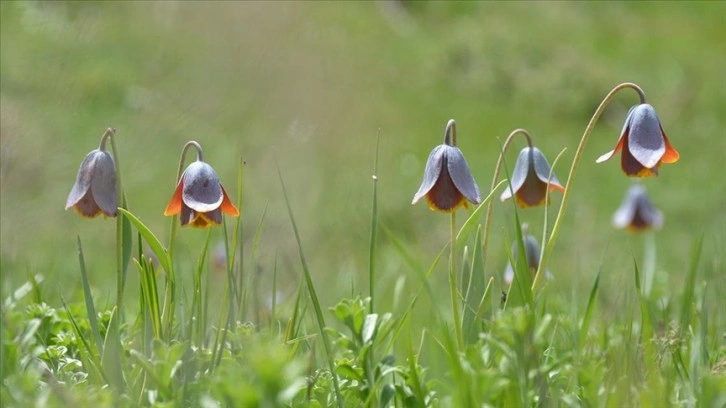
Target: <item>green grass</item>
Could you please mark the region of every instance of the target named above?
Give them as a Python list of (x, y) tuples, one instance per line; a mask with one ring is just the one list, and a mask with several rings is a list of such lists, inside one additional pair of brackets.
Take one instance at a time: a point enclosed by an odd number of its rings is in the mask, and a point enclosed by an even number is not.
[[(726, 183), (718, 170), (726, 145), (726, 64), (723, 2), (561, 3), (394, 2), (369, 3), (4, 2), (0, 2), (0, 137), (1, 402), (3, 406), (473, 406), (722, 406), (726, 404), (725, 279)], [(448, 217), (409, 203), (420, 181), (428, 152), (438, 143), (446, 120), (456, 118), (460, 145), (485, 198), (500, 150), (499, 144), (513, 128), (526, 128), (549, 160), (566, 148), (553, 169), (564, 183), (589, 118), (610, 89), (625, 81), (641, 85), (682, 160), (661, 168), (660, 177), (643, 181), (653, 202), (666, 216), (663, 230), (644, 236), (611, 229), (610, 220), (631, 182), (622, 175), (616, 159), (596, 166), (594, 159), (614, 146), (628, 108), (638, 100), (631, 91), (617, 94), (591, 131), (560, 221), (557, 212), (563, 196), (554, 192), (546, 223), (543, 209), (516, 209), (494, 196), (490, 234), (484, 237), (484, 207), (460, 214), (452, 232)], [(175, 189), (178, 153), (187, 140), (197, 140), (240, 209), (241, 218), (214, 230), (171, 229), (162, 211)], [(117, 220), (80, 218), (62, 208), (80, 162), (108, 126), (116, 129), (113, 152), (121, 166), (127, 210)], [(520, 237), (519, 220), (536, 236), (552, 242), (545, 258), (555, 280), (541, 279), (524, 302), (500, 297), (509, 290), (502, 278), (512, 238)], [(515, 138), (505, 158), (510, 172), (524, 140)], [(452, 306), (460, 307), (461, 321), (452, 320)]]

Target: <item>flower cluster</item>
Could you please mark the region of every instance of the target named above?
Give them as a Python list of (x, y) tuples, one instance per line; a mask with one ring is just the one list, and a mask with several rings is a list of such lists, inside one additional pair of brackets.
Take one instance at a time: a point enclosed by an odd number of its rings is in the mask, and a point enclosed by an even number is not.
[[(229, 198), (213, 168), (202, 160), (202, 148), (197, 142), (191, 141), (184, 146), (181, 160), (183, 163), (185, 153), (191, 145), (197, 149), (197, 159), (186, 168), (179, 178), (178, 183), (171, 200), (164, 211), (164, 215), (169, 216), (179, 215), (181, 226), (204, 227), (222, 223), (222, 213), (236, 217), (240, 213)], [(82, 162), (74, 184), (66, 202), (66, 210), (73, 207), (77, 213), (85, 217), (93, 218), (102, 213), (109, 217), (116, 217), (118, 212), (117, 169), (114, 159), (105, 147), (107, 140), (113, 137), (116, 132), (110, 128), (103, 136), (99, 148), (90, 152)]]
[[(558, 222), (569, 195), (569, 189), (573, 174), (577, 167), (582, 149), (595, 121), (615, 93), (625, 88), (631, 88), (639, 94), (640, 102), (629, 110), (615, 148), (599, 157), (596, 162), (601, 163), (610, 159), (617, 153), (621, 153), (621, 168), (627, 177), (643, 178), (657, 176), (662, 163), (670, 164), (678, 161), (680, 155), (672, 146), (653, 107), (647, 103), (643, 92), (636, 84), (624, 83), (613, 89), (598, 108), (580, 143), (566, 185), (562, 185), (541, 150), (534, 146), (528, 132), (522, 129), (514, 130), (504, 143), (492, 185), (494, 189), (504, 154), (513, 136), (520, 133), (527, 137), (528, 146), (520, 151), (510, 178), (500, 197), (502, 202), (514, 197), (516, 205), (522, 208), (534, 207), (547, 203), (548, 192), (557, 191), (564, 194), (558, 217)], [(443, 144), (433, 149), (426, 163), (423, 180), (413, 199), (412, 205), (425, 197), (432, 211), (453, 212), (459, 208), (467, 208), (469, 203), (478, 204), (482, 201), (478, 186), (471, 174), (463, 154), (456, 144), (456, 129), (454, 120), (450, 120), (447, 125)], [(660, 229), (663, 223), (663, 214), (653, 207), (642, 185), (634, 185), (629, 190), (625, 200), (613, 217), (613, 227), (631, 230)], [(524, 233), (524, 244), (528, 264), (533, 273), (539, 270), (540, 250), (535, 238)], [(511, 282), (513, 275), (513, 266), (508, 264), (504, 281)], [(483, 245), (485, 249), (488, 236), (488, 224), (491, 213), (490, 203)], [(511, 251), (516, 254), (516, 244)], [(560, 226), (556, 222), (555, 229)]]

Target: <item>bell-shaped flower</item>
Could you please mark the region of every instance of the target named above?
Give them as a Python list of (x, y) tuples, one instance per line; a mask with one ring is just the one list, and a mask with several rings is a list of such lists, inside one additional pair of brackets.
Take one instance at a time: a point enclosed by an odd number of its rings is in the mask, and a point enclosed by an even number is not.
[(416, 204), (424, 196), (432, 210), (444, 212), (451, 212), (460, 207), (468, 208), (468, 202), (478, 205), (481, 201), (481, 195), (478, 187), (472, 176), (467, 163), (462, 152), (456, 145), (456, 131), (455, 122), (453, 119), (448, 122), (445, 133), (444, 144), (435, 147), (429, 156), (426, 164), (424, 177), (419, 189), (412, 200), (412, 204)]
[(238, 216), (239, 212), (233, 204), (224, 190), (214, 169), (208, 164), (200, 160), (190, 164), (181, 176), (172, 198), (164, 212), (166, 216), (180, 214), (180, 221), (182, 226), (189, 225), (196, 227), (207, 227), (213, 224), (222, 224), (222, 212), (232, 216)]
[(118, 204), (117, 198), (116, 171), (114, 160), (109, 152), (105, 151), (103, 142), (101, 147), (90, 152), (84, 159), (80, 166), (75, 182), (67, 199), (65, 209), (73, 207), (78, 214), (85, 217), (93, 218), (102, 213), (109, 217), (116, 217)]
[(551, 167), (541, 151), (535, 147), (525, 147), (520, 153), (517, 159), (514, 170), (511, 177), (511, 183), (504, 191), (500, 197), (501, 201), (505, 201), (514, 195), (519, 206), (524, 208), (528, 207), (541, 205), (545, 200), (547, 192), (547, 185), (549, 179), (549, 191), (556, 190), (564, 193), (564, 188), (553, 172), (550, 180)]
[(623, 202), (613, 216), (613, 226), (618, 229), (627, 228), (634, 231), (649, 229), (659, 229), (662, 227), (664, 218), (662, 212), (656, 209), (652, 204), (648, 196), (644, 187), (640, 185), (633, 185), (629, 189)]
[[(540, 254), (541, 254), (539, 246), (536, 239), (531, 235), (523, 231), (524, 234), (523, 241), (526, 259), (529, 270), (533, 277), (536, 273), (539, 267)], [(511, 284), (514, 279), (514, 269), (510, 261), (508, 262), (504, 274), (504, 280), (506, 284)], [(518, 246), (516, 241), (514, 241), (511, 247), (512, 259), (517, 260), (518, 254)], [(549, 269), (545, 269), (545, 276), (550, 279), (552, 278), (552, 274), (550, 273)]]
[(610, 159), (614, 155), (621, 151), (621, 167), (627, 176), (638, 177), (646, 177), (658, 174), (658, 169), (662, 163), (674, 163), (678, 161), (680, 155), (671, 145), (663, 129), (660, 121), (654, 109), (651, 105), (644, 103), (632, 107), (627, 116), (619, 139), (615, 149), (599, 157), (595, 162), (600, 163)]

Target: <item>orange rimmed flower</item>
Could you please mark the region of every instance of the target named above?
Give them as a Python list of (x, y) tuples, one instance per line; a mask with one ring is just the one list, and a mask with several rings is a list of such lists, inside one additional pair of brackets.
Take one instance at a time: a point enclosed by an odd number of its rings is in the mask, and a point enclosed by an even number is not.
[(426, 165), (423, 180), (418, 191), (412, 200), (412, 204), (416, 204), (424, 196), (432, 210), (444, 212), (451, 212), (460, 207), (468, 208), (468, 202), (478, 205), (481, 201), (481, 195), (478, 187), (472, 176), (467, 163), (461, 151), (456, 145), (456, 124), (452, 118), (448, 123), (446, 128), (444, 144), (435, 147), (429, 156)]
[(646, 103), (642, 103), (631, 108), (627, 116), (616, 147), (611, 151), (599, 157), (595, 162), (600, 163), (610, 159), (614, 155), (622, 150), (621, 161), (621, 167), (627, 176), (636, 177), (646, 177), (658, 175), (658, 169), (662, 163), (676, 163), (679, 158), (679, 154), (671, 145), (663, 129), (657, 114), (652, 106)]
[(560, 192), (564, 192), (564, 188), (554, 174), (550, 178), (551, 167), (541, 151), (535, 147), (524, 147), (518, 156), (512, 176), (511, 184), (505, 189), (500, 198), (502, 202), (509, 199), (514, 195), (519, 206), (523, 208), (541, 205), (545, 200), (547, 192), (547, 184), (549, 178), (549, 191), (556, 190)]
[(65, 209), (74, 208), (79, 215), (90, 218), (94, 218), (102, 213), (109, 217), (116, 217), (118, 204), (117, 195), (117, 181), (115, 163), (113, 157), (105, 149), (108, 132), (103, 135), (100, 147), (87, 154), (80, 166), (76, 180), (67, 199)]
[(239, 212), (227, 195), (214, 169), (202, 160), (202, 154), (201, 147), (195, 142), (190, 142), (185, 146), (185, 150), (190, 145), (197, 147), (197, 160), (189, 165), (184, 171), (180, 178), (176, 189), (164, 213), (165, 217), (180, 214), (180, 222), (182, 226), (189, 225), (196, 227), (204, 228), (214, 224), (222, 224), (222, 212), (232, 216), (238, 216)]
[(651, 228), (656, 229), (660, 229), (663, 224), (663, 214), (652, 205), (644, 187), (640, 185), (633, 185), (629, 189), (623, 202), (614, 214), (612, 222), (614, 227), (619, 229), (626, 228), (632, 231), (646, 230)]

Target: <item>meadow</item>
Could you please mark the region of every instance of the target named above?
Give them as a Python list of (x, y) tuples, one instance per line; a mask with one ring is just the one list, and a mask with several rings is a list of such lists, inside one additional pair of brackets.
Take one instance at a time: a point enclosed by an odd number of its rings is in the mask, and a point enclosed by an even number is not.
[[(726, 149), (725, 2), (174, 2), (4, 2), (0, 3), (0, 144), (1, 406), (50, 406), (726, 406), (726, 181), (717, 168)], [(642, 88), (681, 160), (661, 166), (658, 177), (628, 178), (620, 168), (620, 155), (600, 165), (594, 160), (614, 147), (637, 93), (628, 88), (612, 97), (580, 151), (581, 136), (606, 94), (626, 81)], [(179, 218), (163, 216), (177, 185), (181, 148), (192, 139), (199, 143), (240, 214), (210, 228), (179, 227)], [(500, 199), (505, 185), (490, 186), (506, 135), (525, 128), (552, 165), (568, 196), (551, 190), (549, 206), (521, 208)], [(447, 120), (456, 119), (457, 141), (485, 203), (456, 211), (456, 219), (411, 201), (423, 179), (429, 153), (443, 141)], [(88, 220), (63, 207), (85, 154), (96, 148), (107, 127), (115, 129), (112, 144), (127, 213)], [(640, 183), (665, 218), (661, 229), (634, 232), (613, 228), (612, 217), (632, 185)], [(521, 224), (546, 250), (550, 279), (539, 273), (534, 284), (524, 255)], [(505, 154), (500, 181), (512, 173), (526, 138), (516, 136)], [(508, 263), (514, 264), (515, 282), (510, 288), (503, 276)], [(568, 174), (579, 150), (581, 159), (570, 185)]]

